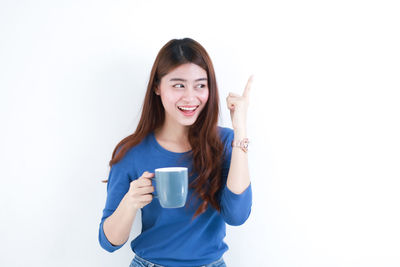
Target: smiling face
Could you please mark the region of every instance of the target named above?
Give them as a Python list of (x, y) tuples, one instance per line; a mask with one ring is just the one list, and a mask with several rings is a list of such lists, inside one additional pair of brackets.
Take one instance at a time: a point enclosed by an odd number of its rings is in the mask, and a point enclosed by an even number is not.
[(165, 123), (172, 124), (178, 124), (184, 126), (189, 126), (193, 124), (206, 104), (208, 99), (209, 93), (206, 71), (198, 65), (191, 63), (186, 63), (174, 69), (166, 75), (162, 77), (159, 87), (156, 90), (156, 94), (160, 95), (165, 111)]

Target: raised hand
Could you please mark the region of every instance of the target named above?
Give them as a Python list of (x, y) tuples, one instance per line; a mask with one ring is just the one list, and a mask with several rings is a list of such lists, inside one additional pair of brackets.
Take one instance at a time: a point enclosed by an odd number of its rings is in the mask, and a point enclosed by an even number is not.
[(245, 130), (246, 128), (247, 117), (247, 113), (249, 102), (249, 96), (253, 79), (253, 74), (249, 78), (243, 93), (241, 96), (230, 92), (226, 99), (228, 108), (230, 110), (230, 114), (232, 122), (232, 126), (234, 130)]

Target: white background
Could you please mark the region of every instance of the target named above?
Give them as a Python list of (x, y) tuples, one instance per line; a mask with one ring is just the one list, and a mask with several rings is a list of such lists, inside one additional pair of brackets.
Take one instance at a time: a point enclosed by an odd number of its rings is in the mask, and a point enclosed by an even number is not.
[[(251, 143), (249, 159), (254, 198), (251, 217), (243, 226), (228, 227), (226, 241), (230, 247), (224, 258), (230, 267), (255, 266), (279, 267), (362, 266), (400, 266), (400, 185), (400, 48), (400, 10), (394, 1), (247, 1), (2, 1), (0, 5), (0, 153), (1, 175), (0, 266), (128, 266), (133, 256), (128, 243), (118, 251), (111, 254), (101, 249), (97, 239), (99, 224), (106, 197), (106, 185), (99, 182), (108, 176), (108, 165), (113, 149), (120, 140), (135, 130), (151, 67), (159, 49), (172, 38), (190, 37), (198, 41), (207, 49), (215, 65), (221, 98), (221, 126), (231, 126), (225, 98), (229, 91), (241, 93), (250, 74), (255, 73), (249, 108), (248, 132)], [(131, 239), (141, 229), (136, 221)]]

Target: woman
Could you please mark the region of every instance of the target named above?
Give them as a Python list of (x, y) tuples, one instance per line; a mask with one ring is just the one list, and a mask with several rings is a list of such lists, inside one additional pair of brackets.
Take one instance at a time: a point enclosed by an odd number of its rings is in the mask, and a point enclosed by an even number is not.
[[(219, 111), (219, 97), (213, 65), (205, 49), (197, 42), (189, 38), (171, 40), (159, 51), (152, 68), (140, 120), (135, 132), (121, 141), (114, 150), (110, 164), (110, 170), (107, 188), (107, 198), (99, 229), (99, 241), (102, 247), (112, 253), (127, 242), (135, 216), (139, 209), (142, 213), (142, 233), (130, 243), (135, 256), (130, 266), (225, 266), (223, 255), (228, 248), (224, 241), (226, 224), (239, 225), (245, 222), (250, 214), (252, 199), (252, 194), (248, 167), (246, 121), (249, 94), (252, 76), (249, 80), (242, 96), (230, 93), (227, 99), (227, 105), (230, 110), (233, 130), (217, 126)], [(155, 169), (162, 167), (187, 167), (189, 171), (189, 197), (185, 207), (173, 209), (162, 208), (157, 200), (153, 200), (153, 190), (152, 181)]]

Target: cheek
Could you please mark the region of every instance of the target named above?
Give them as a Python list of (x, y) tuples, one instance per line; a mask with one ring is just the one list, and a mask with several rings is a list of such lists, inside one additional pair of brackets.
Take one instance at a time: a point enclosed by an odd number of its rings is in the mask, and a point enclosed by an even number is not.
[(162, 101), (164, 105), (164, 106), (168, 106), (175, 105), (175, 104), (179, 98), (179, 96), (173, 93), (170, 93), (162, 95)]
[(203, 91), (205, 92), (201, 92), (203, 93), (199, 95), (199, 99), (201, 100), (203, 104), (207, 104), (206, 103), (208, 100), (209, 95), (209, 91), (207, 90)]

